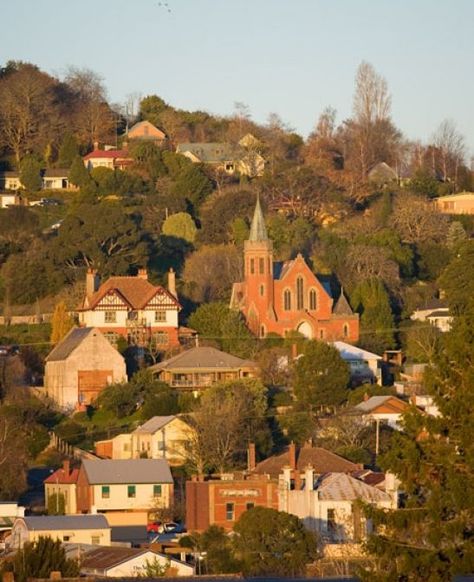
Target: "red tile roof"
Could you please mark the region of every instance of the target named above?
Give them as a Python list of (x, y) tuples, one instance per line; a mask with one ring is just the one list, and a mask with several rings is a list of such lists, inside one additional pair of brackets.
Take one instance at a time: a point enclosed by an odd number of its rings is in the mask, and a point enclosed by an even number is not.
[(62, 484), (73, 484), (77, 483), (79, 473), (79, 469), (73, 469), (67, 473), (65, 472), (64, 468), (60, 468), (53, 473), (46, 479), (45, 479), (44, 483), (57, 484), (55, 483)]
[(95, 150), (87, 154), (83, 159), (85, 160), (97, 158), (125, 159), (130, 157), (128, 150)]
[(143, 309), (157, 293), (166, 295), (170, 301), (176, 304), (179, 309), (181, 307), (177, 299), (162, 286), (154, 286), (148, 280), (138, 276), (115, 276), (110, 278), (101, 285), (98, 290), (89, 300), (87, 309), (94, 309), (104, 296), (111, 291), (120, 294), (124, 300), (128, 303), (131, 309)]

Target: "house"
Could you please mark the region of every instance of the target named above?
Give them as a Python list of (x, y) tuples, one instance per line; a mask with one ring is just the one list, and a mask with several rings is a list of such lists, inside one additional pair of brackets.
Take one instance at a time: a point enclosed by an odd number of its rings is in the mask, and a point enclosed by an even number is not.
[(172, 465), (182, 465), (186, 458), (186, 447), (192, 428), (183, 420), (177, 416), (155, 416), (129, 434), (121, 434), (112, 439), (96, 442), (95, 449), (97, 455), (103, 458), (120, 459), (140, 458), (145, 455), (149, 458), (156, 459), (165, 459)]
[(89, 171), (90, 171), (98, 167), (105, 167), (113, 170), (118, 169), (123, 170), (130, 166), (133, 162), (132, 158), (131, 158), (127, 149), (109, 149), (99, 150), (99, 145), (96, 141), (94, 144), (94, 150), (85, 156), (83, 158), (84, 164)]
[(62, 409), (75, 409), (81, 406), (92, 404), (102, 390), (110, 384), (127, 380), (125, 359), (107, 340), (97, 328), (84, 327), (82, 328), (73, 328), (56, 346), (46, 358), (44, 380), (46, 394)]
[(12, 530), (15, 519), (19, 517), (24, 517), (25, 507), (19, 506), (17, 502), (9, 501), (0, 501), (0, 550), (5, 550), (5, 540), (10, 534)]
[(390, 183), (398, 182), (399, 177), (396, 171), (385, 162), (381, 162), (374, 165), (368, 174), (368, 180), (376, 185), (380, 186), (384, 186)]
[(157, 145), (161, 145), (166, 139), (166, 134), (155, 126), (150, 122), (146, 120), (139, 122), (135, 124), (128, 130), (127, 135), (127, 139), (133, 143), (135, 141), (146, 141), (155, 143)]
[(77, 513), (76, 501), (77, 493), (77, 482), (79, 471), (77, 468), (71, 469), (69, 460), (65, 460), (62, 467), (53, 472), (44, 482), (45, 492), (46, 507), (48, 507), (48, 500), (54, 495), (58, 505), (61, 494), (64, 499), (64, 513), (67, 515)]
[(402, 415), (411, 407), (408, 403), (392, 395), (386, 395), (384, 396), (378, 396), (366, 397), (364, 401), (355, 406), (354, 411), (365, 416), (369, 419), (380, 422), (381, 421), (393, 428), (399, 429)]
[(179, 345), (179, 331), (178, 316), (181, 306), (177, 298), (175, 278), (175, 273), (171, 269), (168, 275), (168, 289), (149, 282), (146, 269), (140, 269), (137, 276), (113, 276), (101, 284), (96, 271), (89, 268), (86, 275), (86, 294), (78, 311), (80, 325), (98, 328), (114, 345), (120, 336), (125, 338), (129, 344), (153, 346), (158, 350), (165, 350)]
[(366, 520), (359, 502), (363, 502), (380, 508), (393, 509), (397, 507), (397, 492), (395, 488), (395, 480), (391, 479), (393, 487), (385, 491), (370, 485), (345, 473), (331, 472), (317, 477), (312, 465), (306, 467), (301, 489), (293, 487), (289, 468), (283, 470), (279, 498), (279, 510), (298, 516), (308, 529), (318, 534), (325, 543), (359, 543), (364, 540), (371, 531), (371, 522)]
[(83, 513), (96, 512), (106, 514), (109, 522), (112, 526), (127, 525), (145, 525), (148, 521), (148, 514), (160, 508), (169, 508), (173, 500), (173, 480), (168, 463), (163, 459), (98, 460), (88, 460), (84, 459), (80, 468), (77, 483), (77, 511)]
[(18, 549), (23, 547), (24, 543), (37, 541), (39, 537), (47, 537), (64, 542), (82, 543), (108, 546), (111, 542), (111, 530), (106, 518), (102, 515), (70, 515), (66, 516), (36, 516), (20, 517), (15, 520), (11, 535), (7, 540), (7, 547)]
[(264, 337), (271, 332), (283, 336), (295, 330), (306, 337), (329, 341), (341, 340), (355, 343), (359, 337), (359, 316), (353, 312), (342, 291), (338, 299), (334, 300), (329, 283), (315, 276), (301, 254), (294, 259), (280, 263), (273, 262), (273, 243), (268, 237), (264, 219), (259, 200), (257, 200), (249, 237), (244, 244), (244, 280), (233, 284), (230, 308), (241, 311), (250, 330), (259, 337)]
[(446, 302), (437, 298), (433, 298), (426, 302), (413, 312), (410, 317), (411, 320), (423, 322), (427, 321), (442, 332), (450, 331), (452, 324), (453, 318), (447, 305)]
[[(65, 168), (47, 168), (41, 170), (42, 185), (40, 189), (47, 190), (73, 190), (78, 189), (69, 182), (69, 169)], [(23, 186), (20, 179), (20, 173), (15, 171), (8, 171), (4, 172), (0, 172), (0, 190), (20, 190)]]
[(23, 205), (24, 199), (19, 195), (15, 193), (10, 194), (0, 194), (0, 208), (7, 208), (13, 206), (18, 206)]
[(255, 475), (266, 475), (271, 479), (278, 479), (282, 473), (284, 468), (289, 467), (291, 472), (291, 477), (297, 489), (304, 475), (305, 468), (311, 464), (316, 475), (320, 475), (328, 472), (351, 473), (359, 470), (364, 467), (360, 464), (354, 463), (332, 452), (320, 447), (313, 447), (311, 443), (307, 443), (302, 447), (298, 447), (292, 442), (283, 453), (271, 456), (264, 460), (254, 465), (250, 462), (249, 473)]
[(197, 393), (217, 383), (254, 377), (258, 375), (258, 365), (254, 362), (237, 357), (212, 347), (194, 347), (148, 368), (156, 377), (177, 389)]
[[(81, 554), (80, 567), (82, 576), (103, 577), (118, 577), (122, 578), (139, 577), (146, 577), (147, 571), (147, 565), (153, 565), (157, 563), (166, 570), (164, 575), (172, 577), (189, 576), (194, 576), (194, 566), (146, 548), (112, 547), (89, 548), (85, 549), (82, 545), (78, 550)], [(74, 558), (74, 548), (68, 557)]]
[(342, 359), (349, 365), (352, 383), (356, 385), (366, 383), (373, 383), (382, 384), (382, 368), (383, 358), (378, 355), (354, 346), (345, 342), (337, 341), (330, 344), (338, 350)]
[(227, 174), (232, 175), (236, 173), (250, 177), (254, 177), (263, 175), (265, 164), (264, 158), (256, 151), (248, 150), (240, 145), (225, 143), (183, 143), (178, 145), (176, 152), (190, 159), (194, 163), (202, 163), (213, 167)]
[(22, 186), (20, 178), (19, 172), (13, 171), (4, 171), (0, 173), (0, 190), (19, 190)]
[(461, 192), (461, 193), (442, 196), (434, 200), (434, 203), (441, 213), (451, 215), (474, 214), (474, 192)]
[(236, 476), (232, 475), (225, 475), (225, 478), (217, 479), (194, 478), (186, 483), (186, 524), (189, 532), (204, 531), (211, 525), (216, 525), (230, 531), (243, 513), (255, 506), (261, 506), (278, 509), (278, 479), (272, 479), (265, 475)]

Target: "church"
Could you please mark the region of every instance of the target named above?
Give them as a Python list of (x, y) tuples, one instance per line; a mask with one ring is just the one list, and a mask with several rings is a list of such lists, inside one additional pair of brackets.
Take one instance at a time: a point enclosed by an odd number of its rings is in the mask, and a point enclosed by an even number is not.
[(268, 237), (263, 215), (259, 200), (257, 200), (249, 237), (244, 243), (244, 281), (234, 283), (232, 293), (230, 307), (242, 312), (249, 328), (256, 336), (263, 337), (272, 332), (284, 337), (288, 332), (296, 330), (308, 338), (329, 341), (342, 340), (355, 343), (359, 338), (359, 316), (353, 312), (342, 291), (337, 300), (333, 298), (329, 284), (319, 279), (312, 271), (300, 253), (294, 259), (282, 262), (273, 262), (273, 243)]

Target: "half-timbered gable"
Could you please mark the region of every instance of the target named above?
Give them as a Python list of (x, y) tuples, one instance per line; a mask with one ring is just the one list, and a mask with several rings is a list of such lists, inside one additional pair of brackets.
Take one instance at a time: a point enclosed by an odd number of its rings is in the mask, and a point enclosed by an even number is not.
[(244, 280), (233, 285), (231, 307), (242, 312), (251, 331), (262, 338), (269, 333), (276, 333), (283, 336), (291, 331), (295, 330), (310, 338), (333, 341), (339, 339), (347, 341), (357, 341), (359, 334), (359, 315), (354, 314), (342, 291), (338, 299), (334, 299), (330, 284), (313, 273), (302, 255), (298, 254), (294, 259), (280, 263), (273, 261), (273, 243), (268, 237), (264, 220), (258, 199), (248, 240), (244, 243)]

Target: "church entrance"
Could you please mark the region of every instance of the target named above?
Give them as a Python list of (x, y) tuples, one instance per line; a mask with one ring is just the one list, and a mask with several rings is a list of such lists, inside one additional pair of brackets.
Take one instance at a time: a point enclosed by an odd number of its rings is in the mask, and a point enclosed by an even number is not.
[(307, 338), (312, 340), (313, 334), (313, 330), (311, 325), (306, 321), (304, 321), (297, 327), (297, 331)]

